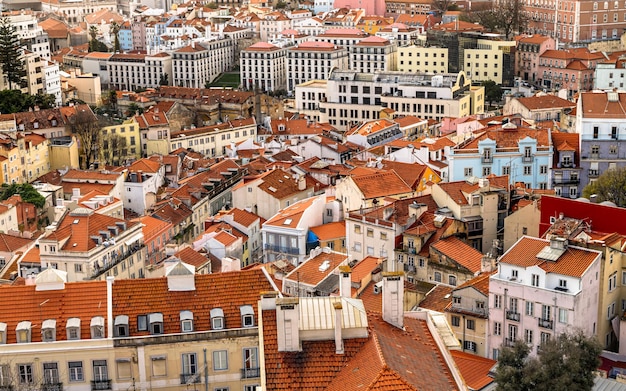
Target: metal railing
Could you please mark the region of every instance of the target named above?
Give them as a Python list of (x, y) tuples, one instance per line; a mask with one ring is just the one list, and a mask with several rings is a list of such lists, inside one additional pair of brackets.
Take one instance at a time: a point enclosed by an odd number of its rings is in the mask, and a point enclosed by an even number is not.
[(201, 382), (201, 378), (198, 373), (184, 373), (180, 374), (180, 380), (181, 384), (185, 385), (186, 384), (200, 383)]
[(242, 379), (259, 378), (260, 376), (260, 368), (242, 368), (241, 371), (241, 375)]
[(553, 321), (551, 320), (543, 319), (539, 318), (538, 321), (538, 326), (544, 328), (548, 329), (552, 329), (553, 327)]
[(507, 311), (506, 314), (506, 318), (509, 320), (511, 320), (519, 322), (520, 318), (520, 313), (515, 312), (511, 311)]
[(91, 389), (92, 391), (105, 390), (111, 390), (111, 380), (92, 380), (91, 383)]
[(41, 391), (63, 391), (63, 383), (59, 382), (50, 382), (48, 383), (43, 383), (41, 386)]
[(270, 251), (274, 252), (290, 254), (294, 255), (298, 255), (300, 252), (299, 248), (295, 247), (285, 247), (277, 245), (265, 244), (264, 245), (264, 249)]

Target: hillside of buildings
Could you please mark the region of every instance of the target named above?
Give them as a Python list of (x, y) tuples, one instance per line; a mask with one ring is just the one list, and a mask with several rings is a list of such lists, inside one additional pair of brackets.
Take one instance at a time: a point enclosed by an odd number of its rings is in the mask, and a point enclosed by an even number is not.
[(511, 2), (522, 14), (512, 26), (492, 18), (504, 11), (504, 3), (416, 0), (176, 3), (169, 1), (4, 1), (0, 25), (0, 343), (0, 391), (152, 391), (397, 390), (497, 390), (495, 377), (502, 352), (523, 342), (533, 358), (567, 332), (597, 341), (600, 349), (592, 390), (626, 390), (626, 236), (624, 199), (601, 190), (607, 174), (626, 172), (626, 92), (624, 88), (626, 61), (626, 2)]

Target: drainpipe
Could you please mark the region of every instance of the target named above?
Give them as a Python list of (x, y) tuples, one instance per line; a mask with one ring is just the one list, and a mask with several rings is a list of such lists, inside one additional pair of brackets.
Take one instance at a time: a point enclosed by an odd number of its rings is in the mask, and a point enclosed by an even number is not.
[(107, 338), (111, 339), (113, 336), (113, 312), (112, 305), (113, 307), (112, 298), (112, 288), (114, 281), (114, 276), (106, 276), (107, 290)]
[(208, 372), (207, 352), (207, 349), (205, 348), (203, 349), (204, 361), (204, 367), (205, 387), (205, 391), (209, 391)]
[(465, 315), (462, 316), (463, 324), (463, 344), (462, 349), (463, 353), (465, 351), (466, 341), (466, 322)]

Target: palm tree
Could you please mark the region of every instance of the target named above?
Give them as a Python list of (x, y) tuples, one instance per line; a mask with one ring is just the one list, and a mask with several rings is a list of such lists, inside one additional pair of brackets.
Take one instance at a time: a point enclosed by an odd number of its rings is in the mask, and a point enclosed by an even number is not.
[(120, 52), (120, 45), (119, 38), (118, 34), (121, 28), (121, 25), (114, 21), (111, 24), (110, 28), (110, 32), (114, 37), (114, 53)]

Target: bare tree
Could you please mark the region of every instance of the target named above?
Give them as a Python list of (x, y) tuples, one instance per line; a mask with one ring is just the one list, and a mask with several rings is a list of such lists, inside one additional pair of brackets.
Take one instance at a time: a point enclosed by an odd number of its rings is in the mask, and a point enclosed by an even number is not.
[(432, 0), (431, 4), (431, 8), (432, 10), (437, 12), (439, 15), (443, 15), (448, 9), (451, 5), (452, 4), (452, 0)]
[(522, 0), (497, 0), (492, 6), (478, 10), (471, 11), (463, 17), (468, 21), (478, 23), (483, 26), (488, 30), (500, 32), (505, 36), (507, 40), (511, 38), (514, 33), (518, 33), (524, 31), (528, 24), (528, 18), (524, 12)]
[(80, 158), (80, 165), (82, 169), (89, 169), (91, 165), (99, 155), (99, 151), (101, 139), (101, 125), (98, 119), (87, 105), (82, 105), (77, 107), (76, 114), (69, 118), (68, 125), (70, 131), (77, 136), (79, 142)]
[(109, 163), (113, 165), (120, 165), (127, 157), (127, 142), (126, 138), (116, 134), (110, 134), (103, 136), (102, 149), (102, 157), (105, 163)]

